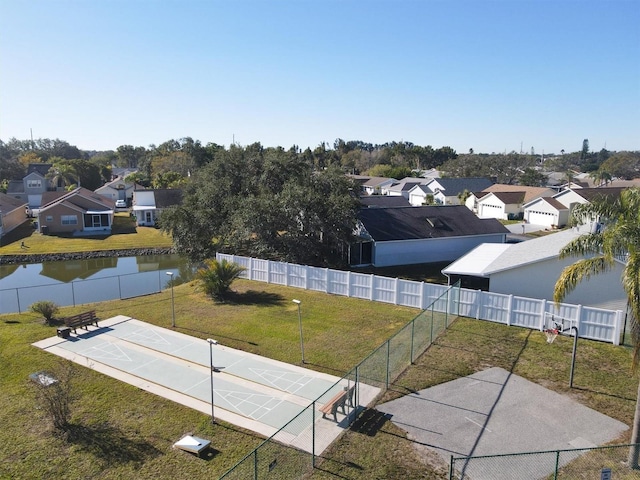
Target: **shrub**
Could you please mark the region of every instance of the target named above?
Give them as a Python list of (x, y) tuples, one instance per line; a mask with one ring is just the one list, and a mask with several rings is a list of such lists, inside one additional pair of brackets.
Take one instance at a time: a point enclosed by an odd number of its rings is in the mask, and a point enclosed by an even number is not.
[(30, 306), (30, 311), (41, 314), (44, 318), (47, 325), (51, 325), (54, 317), (59, 311), (59, 307), (55, 302), (49, 301), (44, 300), (36, 302)]
[(222, 262), (215, 259), (205, 260), (205, 266), (196, 272), (195, 277), (200, 283), (200, 286), (205, 293), (216, 300), (225, 300), (228, 296), (232, 282), (241, 275), (245, 268), (233, 262), (229, 262), (223, 258)]

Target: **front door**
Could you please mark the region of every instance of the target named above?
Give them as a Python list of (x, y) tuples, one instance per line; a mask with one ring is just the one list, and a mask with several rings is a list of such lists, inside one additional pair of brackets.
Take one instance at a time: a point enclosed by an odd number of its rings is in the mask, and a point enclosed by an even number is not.
[(145, 213), (145, 223), (147, 224), (151, 224), (152, 222), (152, 212), (148, 211), (146, 212)]

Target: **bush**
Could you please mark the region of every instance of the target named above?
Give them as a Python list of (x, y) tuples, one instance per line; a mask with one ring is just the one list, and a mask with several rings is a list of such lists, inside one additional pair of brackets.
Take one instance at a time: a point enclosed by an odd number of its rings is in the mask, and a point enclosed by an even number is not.
[(49, 418), (55, 431), (58, 433), (64, 434), (70, 430), (70, 423), (71, 405), (74, 399), (72, 382), (74, 371), (70, 363), (66, 364), (61, 363), (52, 373), (42, 372), (34, 379), (34, 383), (36, 394), (36, 404)]
[(38, 301), (31, 305), (30, 308), (31, 311), (43, 315), (44, 318), (47, 325), (51, 325), (54, 317), (59, 311), (59, 306), (55, 303), (51, 301)]
[(205, 267), (198, 270), (195, 276), (204, 292), (216, 300), (225, 300), (230, 292), (230, 287), (233, 281), (241, 275), (245, 268), (237, 264), (224, 259), (220, 261), (213, 259), (205, 261)]

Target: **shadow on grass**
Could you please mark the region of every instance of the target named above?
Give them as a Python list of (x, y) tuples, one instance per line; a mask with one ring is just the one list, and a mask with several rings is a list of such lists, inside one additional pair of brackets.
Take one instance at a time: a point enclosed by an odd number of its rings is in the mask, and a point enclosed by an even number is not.
[(160, 456), (162, 452), (152, 445), (143, 440), (129, 438), (119, 430), (113, 427), (106, 425), (88, 427), (83, 425), (71, 424), (67, 432), (67, 441), (78, 446), (84, 451), (102, 459), (106, 465), (112, 465), (126, 463), (140, 464), (151, 458)]
[(259, 291), (249, 290), (241, 293), (233, 291), (229, 293), (225, 299), (225, 303), (243, 305), (251, 305), (274, 306), (283, 305), (285, 300), (283, 296), (275, 293)]

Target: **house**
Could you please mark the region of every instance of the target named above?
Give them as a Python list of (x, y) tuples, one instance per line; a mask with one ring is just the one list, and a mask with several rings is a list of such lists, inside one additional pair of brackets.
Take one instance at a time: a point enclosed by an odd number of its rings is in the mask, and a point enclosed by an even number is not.
[(524, 191), (516, 192), (490, 192), (483, 196), (477, 200), (477, 216), (480, 218), (493, 218), (505, 220), (517, 219), (523, 213), (522, 208), (525, 195)]
[(139, 226), (155, 226), (158, 219), (163, 209), (179, 204), (182, 200), (182, 191), (178, 189), (157, 189), (153, 190), (135, 190), (133, 193), (133, 211), (136, 217), (136, 224)]
[(382, 194), (382, 190), (391, 186), (398, 181), (392, 178), (380, 177), (369, 177), (362, 185), (363, 193), (370, 195), (378, 195)]
[(28, 165), (27, 173), (22, 180), (11, 180), (7, 187), (7, 194), (15, 198), (23, 201), (27, 203), (30, 209), (36, 209), (40, 207), (42, 203), (42, 196), (45, 192), (56, 189), (48, 178), (46, 178), (52, 164), (36, 163)]
[(27, 217), (26, 213), (27, 207), (27, 202), (9, 195), (0, 192), (0, 238), (21, 225), (27, 221)]
[(113, 201), (120, 200), (125, 200), (129, 205), (132, 201), (134, 190), (145, 190), (144, 186), (131, 182), (125, 182), (124, 177), (116, 177), (115, 179), (99, 188), (95, 190), (95, 192)]
[(615, 199), (619, 197), (621, 192), (626, 187), (610, 187), (606, 188), (589, 188), (567, 189), (557, 193), (552, 197), (571, 210), (575, 205), (588, 203), (597, 198), (607, 197)]
[(414, 206), (418, 206), (428, 204), (432, 202), (439, 205), (457, 205), (461, 204), (461, 196), (466, 192), (470, 194), (473, 192), (482, 190), (493, 184), (489, 179), (481, 178), (432, 178), (425, 184), (417, 185), (410, 189), (408, 193), (409, 202)]
[[(515, 213), (523, 214), (523, 210), (524, 204), (540, 197), (550, 197), (558, 192), (550, 188), (517, 185), (499, 184), (494, 184), (479, 192), (472, 192), (465, 201), (465, 205), (471, 210), (478, 214), (478, 201), (489, 193), (509, 193), (518, 192), (524, 194), (524, 198), (518, 201), (519, 207), (516, 212), (513, 203), (509, 203), (510, 197), (504, 200), (494, 199), (494, 203), (491, 204), (495, 207), (502, 208), (501, 212), (495, 212), (495, 215), (502, 214), (502, 217), (496, 216), (492, 218), (501, 218), (508, 219), (508, 213)], [(490, 214), (492, 207), (487, 207), (487, 209), (483, 214), (487, 218), (491, 218)], [(506, 206), (501, 207), (501, 203)]]
[(111, 233), (114, 213), (114, 202), (85, 188), (79, 187), (69, 192), (45, 192), (42, 197), (42, 204), (37, 214), (37, 219), (40, 232), (44, 234), (51, 233), (71, 233), (75, 235), (107, 235)]
[[(569, 229), (534, 239), (514, 244), (482, 244), (443, 269), (442, 273), (448, 277), (451, 285), (460, 279), (462, 287), (524, 297), (544, 299), (552, 302), (555, 284), (563, 269), (577, 261), (579, 257), (569, 257), (559, 260), (559, 251), (575, 238), (590, 231), (591, 225), (578, 228)], [(624, 310), (626, 309), (626, 296), (621, 284), (621, 277), (624, 266), (623, 262), (617, 262), (611, 271), (594, 276), (580, 283), (565, 299), (566, 303)]]
[(570, 212), (569, 208), (564, 205), (553, 197), (541, 197), (530, 202), (524, 205), (524, 219), (528, 224), (543, 226), (547, 228), (561, 228), (568, 225)]
[(388, 187), (383, 188), (381, 193), (384, 195), (393, 196), (402, 196), (407, 199), (409, 198), (409, 191), (417, 185), (424, 185), (430, 182), (431, 179), (418, 178), (412, 177), (407, 177)]
[(504, 243), (508, 230), (495, 219), (480, 219), (464, 206), (422, 206), (420, 207), (374, 208), (364, 208), (359, 211), (357, 233), (359, 241), (350, 247), (350, 264), (355, 265), (372, 265), (377, 267), (450, 261), (461, 256), (481, 243)]

